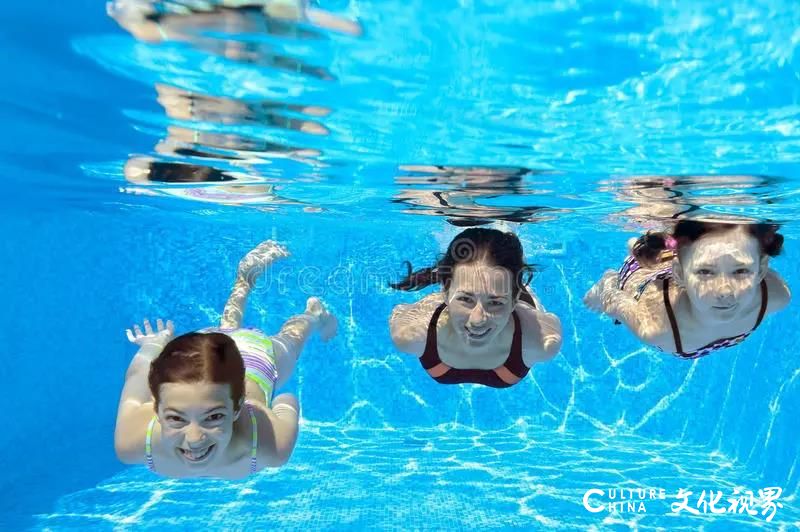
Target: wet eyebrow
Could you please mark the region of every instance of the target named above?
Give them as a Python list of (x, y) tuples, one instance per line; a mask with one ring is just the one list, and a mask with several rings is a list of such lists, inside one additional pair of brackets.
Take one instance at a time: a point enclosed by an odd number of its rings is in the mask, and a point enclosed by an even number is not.
[[(488, 295), (489, 299), (506, 299), (509, 298), (505, 295)], [(462, 290), (460, 290), (456, 292), (459, 294), (466, 295), (474, 298), (475, 294), (474, 293)]]
[[(751, 267), (755, 263), (748, 261), (734, 260), (734, 266), (743, 267)], [(705, 263), (702, 263), (695, 266), (696, 269), (716, 269), (718, 265)]]
[[(219, 405), (211, 408), (204, 412), (202, 415), (206, 415), (216, 410), (220, 409), (224, 409), (226, 407), (223, 405)], [(170, 411), (178, 414), (183, 416), (187, 415), (185, 413), (177, 409), (170, 407), (166, 409), (166, 413)]]

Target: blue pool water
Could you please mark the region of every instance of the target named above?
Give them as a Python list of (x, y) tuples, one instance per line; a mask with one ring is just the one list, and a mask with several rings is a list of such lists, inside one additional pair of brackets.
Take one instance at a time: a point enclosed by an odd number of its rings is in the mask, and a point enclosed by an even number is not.
[[(350, 529), (530, 528), (679, 530), (795, 529), (800, 523), (797, 417), (800, 412), (800, 371), (794, 347), (800, 342), (795, 305), (766, 321), (743, 345), (698, 361), (684, 362), (640, 346), (631, 335), (584, 309), (580, 298), (602, 272), (622, 260), (627, 238), (673, 213), (673, 209), (774, 219), (784, 223), (785, 251), (773, 264), (793, 288), (800, 279), (796, 234), (800, 149), (799, 12), (790, 1), (693, 2), (465, 0), (439, 3), (320, 0), (319, 7), (361, 22), (364, 35), (353, 37), (310, 28), (315, 38), (248, 32), (203, 37), (209, 41), (143, 44), (119, 28), (95, 2), (76, 0), (68, 6), (15, 5), (2, 14), (3, 137), (0, 167), (3, 177), (0, 293), (6, 296), (0, 335), (6, 427), (0, 439), (0, 526), (5, 529), (229, 528)], [(252, 295), (246, 322), (272, 332), (311, 295), (322, 295), (340, 318), (340, 335), (329, 344), (310, 342), (288, 387), (298, 395), (303, 409), (300, 440), (288, 466), (236, 482), (165, 480), (115, 460), (112, 437), (119, 389), (134, 351), (123, 330), (144, 317), (171, 317), (182, 332), (217, 322), (239, 256), (267, 237), (285, 242), (293, 256), (268, 273)], [(403, 272), (402, 261), (431, 262), (463, 225), (486, 220), (519, 233), (529, 260), (539, 265), (532, 287), (564, 324), (564, 347), (559, 355), (510, 390), (438, 385), (390, 344), (386, 319), (394, 305), (420, 296), (387, 291), (386, 283)], [(126, 179), (122, 168), (133, 156), (208, 166), (247, 176), (234, 199), (216, 185), (146, 185)], [(783, 489), (775, 516), (672, 512), (678, 490), (724, 492), (720, 507), (736, 492), (772, 487)], [(587, 489), (664, 489), (667, 499), (644, 500), (647, 509), (589, 512), (582, 503)], [(514, 184), (418, 169), (410, 164), (530, 168)], [(227, 112), (183, 118), (157, 86), (225, 101)], [(235, 60), (214, 51), (217, 41), (259, 43), (253, 58)], [(303, 106), (246, 118), (230, 106), (241, 101)], [(288, 72), (271, 55), (293, 58), (327, 72), (327, 77)], [(286, 117), (313, 123), (300, 131)]]

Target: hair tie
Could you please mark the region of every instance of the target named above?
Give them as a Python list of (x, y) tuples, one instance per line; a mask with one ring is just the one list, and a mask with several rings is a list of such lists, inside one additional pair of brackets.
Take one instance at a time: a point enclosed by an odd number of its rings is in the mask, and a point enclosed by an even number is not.
[(676, 250), (678, 242), (677, 241), (673, 236), (667, 236), (665, 239), (665, 245), (666, 249), (671, 250)]

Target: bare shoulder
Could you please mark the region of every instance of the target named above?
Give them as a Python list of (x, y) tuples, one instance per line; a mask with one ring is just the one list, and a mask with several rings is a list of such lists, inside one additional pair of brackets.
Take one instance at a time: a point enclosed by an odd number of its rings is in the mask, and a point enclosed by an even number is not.
[(770, 269), (765, 277), (768, 293), (768, 302), (767, 313), (774, 313), (782, 310), (788, 305), (791, 300), (791, 293), (789, 287), (781, 276), (775, 271)]
[(557, 315), (539, 309), (535, 309), (525, 302), (521, 302), (516, 305), (515, 311), (519, 317), (522, 330), (522, 340), (523, 360), (530, 368), (533, 364), (550, 360), (560, 351), (562, 343), (562, 329), (560, 320)]
[(393, 309), (389, 322), (392, 340), (396, 348), (402, 352), (418, 356), (422, 355), (427, 337), (428, 326), (434, 312), (444, 301), (442, 293), (433, 293), (414, 303), (396, 305)]
[(149, 402), (125, 408), (125, 404), (121, 406), (115, 429), (114, 440), (115, 451), (119, 460), (127, 464), (139, 464), (144, 463), (146, 437), (148, 426), (155, 414), (153, 402)]
[[(630, 309), (624, 320), (633, 334), (641, 341), (646, 344), (664, 349), (670, 349), (673, 343), (672, 330), (664, 299), (663, 289), (665, 281), (660, 279), (650, 282), (639, 298)], [(669, 283), (669, 289), (668, 294), (671, 307), (677, 309), (684, 291), (673, 283)]]
[(289, 460), (296, 443), (298, 432), (298, 418), (297, 414), (293, 419), (288, 419), (284, 416), (279, 417), (270, 407), (262, 404), (252, 404), (252, 411), (256, 417), (258, 434), (257, 462), (267, 467), (279, 467), (283, 465)]

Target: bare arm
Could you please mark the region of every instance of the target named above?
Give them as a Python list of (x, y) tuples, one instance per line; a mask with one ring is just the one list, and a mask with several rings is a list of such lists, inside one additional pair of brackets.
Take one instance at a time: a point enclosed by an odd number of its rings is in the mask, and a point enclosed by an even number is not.
[[(584, 298), (585, 304), (592, 310), (603, 313), (625, 324), (629, 330), (643, 342), (648, 344), (661, 346), (667, 330), (667, 324), (664, 313), (653, 308), (648, 297), (643, 297), (639, 300), (618, 287), (618, 273), (613, 270), (608, 270), (598, 282), (589, 290)], [(659, 302), (661, 298), (659, 294), (658, 298)]]
[(126, 373), (125, 380), (119, 403), (114, 438), (115, 450), (119, 459), (125, 463), (142, 463), (144, 443), (147, 424), (154, 414), (153, 398), (149, 388), (148, 377), (151, 363), (160, 353), (173, 334), (173, 325), (168, 321), (166, 329), (159, 319), (157, 332), (153, 333), (149, 323), (145, 321), (145, 335), (135, 326), (136, 333), (128, 332), (129, 339), (141, 347), (133, 358)]
[(271, 408), (264, 405), (255, 406), (266, 418), (266, 423), (258, 423), (259, 438), (258, 462), (269, 467), (278, 467), (284, 465), (290, 458), (297, 441), (299, 422), (299, 403), (293, 394), (285, 393), (274, 398)]
[(791, 293), (789, 287), (781, 276), (775, 271), (770, 269), (765, 277), (768, 289), (768, 306), (767, 313), (774, 313), (782, 310), (788, 305), (791, 300)]
[(560, 351), (562, 343), (562, 331), (560, 319), (554, 314), (546, 312), (538, 306), (539, 302), (536, 297), (537, 305), (536, 309), (526, 302), (520, 301), (515, 308), (520, 320), (523, 331), (523, 360), (528, 367), (538, 362), (543, 362), (551, 359)]
[(416, 303), (408, 304), (401, 304), (394, 307), (390, 319), (390, 332), (393, 343), (399, 351), (419, 357), (424, 351), (427, 335), (427, 330), (431, 317), (438, 306), (444, 302), (444, 297), (440, 291), (426, 296)]

